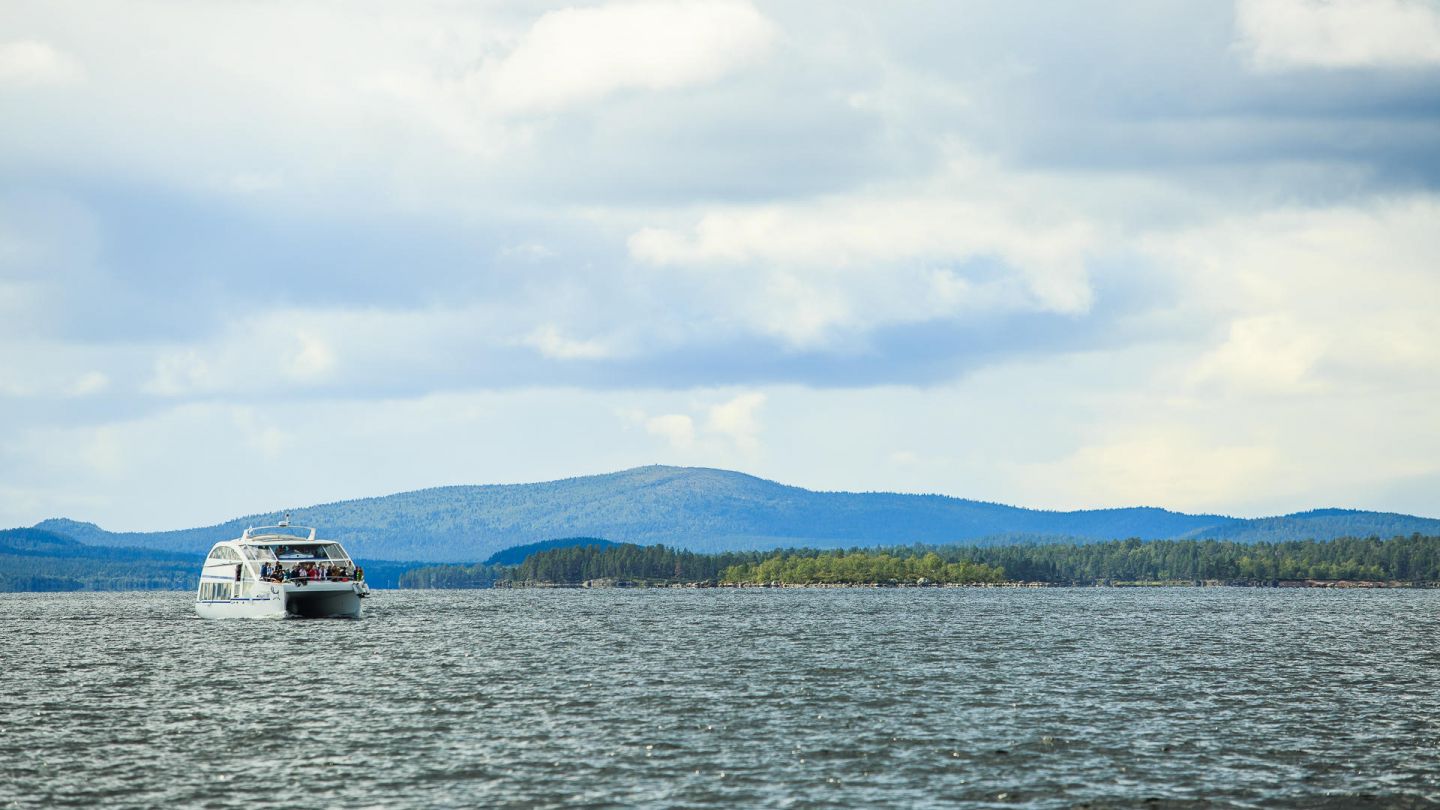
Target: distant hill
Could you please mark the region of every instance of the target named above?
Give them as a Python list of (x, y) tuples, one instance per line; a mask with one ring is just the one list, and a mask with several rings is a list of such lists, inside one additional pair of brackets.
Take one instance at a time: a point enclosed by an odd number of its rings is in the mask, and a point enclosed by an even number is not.
[(484, 565), (517, 565), (533, 554), (543, 551), (580, 546), (611, 547), (619, 544), (601, 538), (585, 537), (573, 537), (571, 538), (562, 538), (521, 545), (505, 549), (492, 555), (483, 562)]
[(1233, 540), (1242, 542), (1302, 540), (1311, 539), (1325, 540), (1343, 537), (1365, 537), (1373, 535), (1385, 538), (1416, 533), (1435, 536), (1440, 521), (1400, 514), (1338, 509), (1321, 509), (1275, 517), (1258, 518), (1187, 533), (1183, 538)]
[[(356, 557), (408, 561), (475, 562), (510, 547), (563, 537), (592, 536), (645, 545), (658, 543), (696, 551), (755, 550), (795, 546), (822, 548), (907, 544), (1040, 542), (1049, 539), (1087, 541), (1134, 537), (1145, 539), (1217, 537), (1245, 542), (1296, 537), (1326, 539), (1346, 535), (1440, 534), (1440, 520), (1382, 513), (1327, 510), (1250, 521), (1217, 515), (1192, 515), (1145, 507), (1064, 512), (1041, 511), (938, 495), (811, 491), (725, 470), (650, 466), (615, 473), (530, 484), (445, 487), (294, 509), (294, 522), (320, 527), (321, 535), (343, 541)], [(236, 537), (246, 526), (275, 523), (282, 511), (236, 519), (210, 527), (148, 533), (110, 533), (92, 524), (60, 519), (44, 521), (36, 526), (91, 544), (201, 553), (218, 540)]]
[(0, 531), (0, 592), (31, 591), (120, 590), (171, 589), (192, 587), (198, 578), (198, 561), (195, 555), (138, 548), (120, 548), (86, 545), (66, 536), (45, 530), (20, 528)]
[[(197, 586), (204, 551), (171, 551), (132, 547), (89, 545), (55, 532), (36, 528), (0, 530), (0, 592), (49, 591), (190, 590)], [(363, 561), (368, 582), (375, 588), (394, 588), (405, 571), (418, 567), (418, 563), (368, 559)]]

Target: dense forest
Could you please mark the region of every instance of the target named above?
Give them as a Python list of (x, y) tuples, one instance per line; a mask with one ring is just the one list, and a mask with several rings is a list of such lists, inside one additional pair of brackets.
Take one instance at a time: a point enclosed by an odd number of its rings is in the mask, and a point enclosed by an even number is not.
[(86, 546), (66, 536), (42, 530), (18, 528), (0, 531), (0, 592), (98, 590), (137, 590), (170, 589), (193, 587), (198, 578), (199, 562), (195, 556), (141, 549), (126, 549)]
[(644, 546), (621, 544), (612, 546), (579, 546), (542, 552), (532, 555), (519, 565), (512, 568), (508, 579), (514, 582), (576, 583), (599, 579), (617, 579), (654, 582), (716, 582), (729, 567), (746, 564), (757, 564), (769, 555), (763, 552), (733, 552), (706, 554), (669, 548), (661, 545)]
[(1420, 582), (1440, 581), (1440, 537), (1415, 535), (1385, 540), (1374, 538), (1343, 538), (1335, 540), (1244, 543), (1208, 540), (1144, 541), (1136, 539), (1092, 544), (1041, 544), (992, 547), (919, 545), (848, 551), (807, 549), (703, 554), (655, 545), (583, 545), (537, 552), (515, 566), (431, 566), (410, 571), (401, 578), (401, 587), (489, 587), (493, 585), (577, 584), (592, 580), (626, 581), (639, 584), (704, 583), (860, 584), (1041, 582), (1055, 584), (1089, 584), (1109, 582), (1184, 582), (1207, 581), (1263, 583), (1281, 580), (1374, 580)]
[(490, 566), (511, 566), (520, 564), (529, 557), (538, 552), (575, 546), (613, 546), (618, 544), (602, 538), (586, 537), (570, 537), (553, 539), (511, 547), (491, 555), (483, 564)]
[(973, 561), (947, 562), (933, 550), (921, 556), (857, 551), (816, 554), (784, 554), (772, 556), (757, 564), (741, 564), (727, 568), (720, 579), (722, 583), (841, 584), (973, 584), (998, 583), (1005, 580), (1004, 569)]
[(1085, 545), (1052, 545), (975, 548), (949, 547), (939, 551), (948, 560), (978, 562), (1003, 568), (1012, 580), (1064, 583), (1080, 583), (1097, 581), (1274, 580), (1377, 580), (1440, 581), (1440, 537), (1415, 535), (1387, 540), (1376, 538), (1343, 538), (1332, 540), (1243, 543), (1210, 540), (1152, 541), (1129, 540)]
[(440, 565), (416, 567), (399, 574), (397, 586), (403, 589), (465, 589), (490, 588), (500, 581), (509, 579), (511, 572), (511, 566), (501, 565), (477, 564), (475, 565)]

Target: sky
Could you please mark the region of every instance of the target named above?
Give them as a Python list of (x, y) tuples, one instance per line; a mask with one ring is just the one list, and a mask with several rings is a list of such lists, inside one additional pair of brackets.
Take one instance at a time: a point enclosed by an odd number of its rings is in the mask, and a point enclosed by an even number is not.
[(1253, 517), (1335, 505), (1440, 516), (1440, 9), (1437, 0), (1076, 0), (1070, 3), (627, 0), (594, 3), (334, 0), (8, 0), (0, 6), (0, 526), (65, 516), (124, 531), (202, 525), (264, 511), (441, 485), (541, 481), (657, 463), (734, 469), (813, 489), (930, 492), (1049, 509), (1150, 505)]

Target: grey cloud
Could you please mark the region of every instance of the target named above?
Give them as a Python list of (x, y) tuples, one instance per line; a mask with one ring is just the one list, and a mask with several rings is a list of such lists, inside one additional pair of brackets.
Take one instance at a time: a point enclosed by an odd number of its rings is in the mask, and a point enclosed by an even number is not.
[[(1358, 69), (1262, 74), (1250, 69), (1234, 43), (1234, 19), (1229, 5), (1210, 2), (1111, 3), (1084, 2), (1049, 6), (1041, 13), (1022, 13), (1007, 3), (914, 5), (869, 14), (864, 21), (879, 30), (897, 58), (964, 89), (972, 103), (963, 110), (943, 110), (930, 120), (1021, 166), (1134, 170), (1194, 179), (1194, 167), (1296, 162), (1361, 167), (1369, 187), (1435, 187), (1440, 181), (1440, 160), (1430, 148), (1440, 128), (1440, 69)], [(1305, 185), (1324, 191), (1323, 171)]]

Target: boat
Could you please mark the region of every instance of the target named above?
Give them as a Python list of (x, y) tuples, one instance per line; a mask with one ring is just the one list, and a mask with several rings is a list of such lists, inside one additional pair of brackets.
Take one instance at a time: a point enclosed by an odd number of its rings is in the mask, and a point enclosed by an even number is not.
[(361, 618), (361, 600), (370, 594), (362, 571), (338, 542), (317, 539), (314, 527), (291, 526), (288, 517), (276, 525), (246, 528), (240, 538), (216, 543), (205, 559), (196, 596), (196, 612), (203, 618)]

